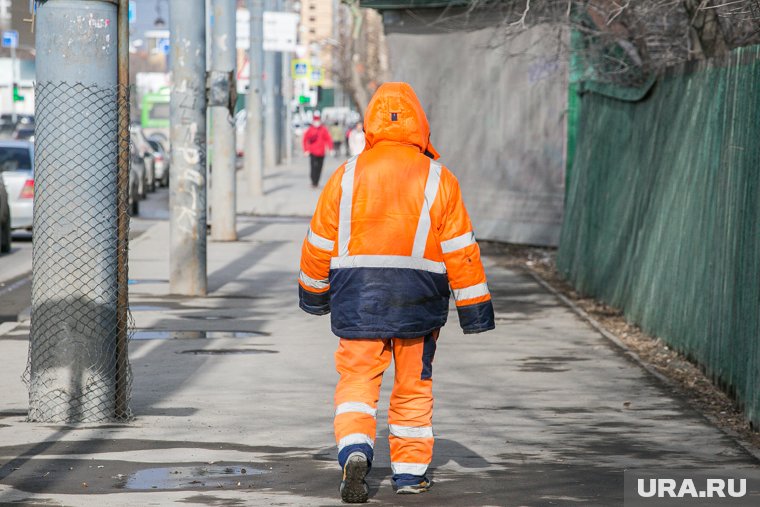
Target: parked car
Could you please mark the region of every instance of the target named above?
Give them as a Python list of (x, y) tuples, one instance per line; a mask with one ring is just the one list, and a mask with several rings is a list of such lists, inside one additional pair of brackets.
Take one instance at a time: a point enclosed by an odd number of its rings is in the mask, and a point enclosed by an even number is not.
[(162, 143), (158, 139), (150, 138), (149, 137), (148, 142), (153, 150), (154, 170), (156, 182), (159, 186), (168, 187), (169, 185), (170, 157), (168, 152)]
[(130, 165), (129, 180), (128, 213), (132, 216), (136, 216), (139, 214), (140, 188), (140, 182), (143, 181), (144, 165), (142, 160), (133, 144), (130, 147), (130, 155), (131, 161)]
[(147, 192), (154, 192), (156, 183), (155, 179), (154, 156), (153, 148), (150, 145), (140, 125), (135, 123), (130, 126), (131, 144), (136, 148), (139, 155), (143, 160), (144, 168), (144, 181), (141, 185), (141, 197), (145, 197)]
[(25, 140), (34, 143), (35, 130), (34, 125), (18, 125), (15, 130), (12, 137), (17, 140)]
[(131, 144), (131, 173), (134, 172), (131, 176), (135, 179), (136, 193), (138, 200), (144, 199), (146, 196), (146, 170), (144, 157), (141, 156), (134, 144)]
[(33, 144), (27, 141), (1, 140), (0, 145), (0, 171), (8, 197), (11, 215), (11, 229), (16, 230), (22, 229), (31, 230), (33, 221), (34, 177), (33, 172)]
[(6, 253), (10, 252), (11, 246), (11, 219), (8, 195), (3, 182), (3, 178), (0, 178), (0, 253)]
[(27, 114), (16, 114), (15, 122), (14, 122), (12, 113), (4, 113), (0, 115), (0, 137), (13, 137), (16, 130), (21, 128), (34, 127), (34, 116)]

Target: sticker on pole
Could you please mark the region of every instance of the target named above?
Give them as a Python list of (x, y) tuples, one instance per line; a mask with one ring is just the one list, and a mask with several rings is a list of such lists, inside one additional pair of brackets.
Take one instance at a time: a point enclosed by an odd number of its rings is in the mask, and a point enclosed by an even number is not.
[(19, 36), (18, 31), (14, 30), (8, 30), (2, 32), (2, 47), (7, 48), (17, 48), (18, 46)]
[(300, 18), (296, 13), (266, 11), (263, 15), (263, 49), (267, 51), (295, 52), (297, 45), (297, 29)]
[(307, 60), (301, 59), (294, 59), (291, 63), (291, 75), (294, 80), (303, 79), (309, 79), (311, 72), (311, 64)]

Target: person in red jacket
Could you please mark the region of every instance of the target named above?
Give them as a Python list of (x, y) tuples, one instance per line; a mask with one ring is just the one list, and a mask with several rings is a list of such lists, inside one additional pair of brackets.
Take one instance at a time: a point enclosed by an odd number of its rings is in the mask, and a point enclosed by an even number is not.
[(377, 91), (366, 111), (364, 122), (366, 147), (335, 171), (324, 188), (303, 244), (299, 280), (300, 308), (313, 315), (331, 314), (332, 331), (341, 339), (334, 358), (340, 378), (336, 388), (334, 430), (343, 477), (340, 490), (343, 502), (360, 503), (368, 501), (368, 488), (365, 479), (373, 461), (379, 393), (383, 372), (395, 361), (395, 378), (388, 411), (389, 435), (393, 488), (402, 495), (426, 492), (432, 485), (426, 474), (433, 452), (433, 360), (439, 335), (448, 318), (450, 295), (454, 297), (460, 325), (467, 335), (495, 329), (494, 313), (480, 252), (456, 176), (438, 161), (438, 153), (430, 143), (430, 129), (425, 113), (411, 86), (405, 83), (384, 83)]
[(314, 114), (312, 123), (303, 135), (303, 146), (304, 152), (310, 156), (311, 177), (312, 187), (317, 189), (319, 182), (326, 152), (333, 149), (333, 142), (330, 134), (327, 128), (322, 123), (320, 114), (318, 111)]

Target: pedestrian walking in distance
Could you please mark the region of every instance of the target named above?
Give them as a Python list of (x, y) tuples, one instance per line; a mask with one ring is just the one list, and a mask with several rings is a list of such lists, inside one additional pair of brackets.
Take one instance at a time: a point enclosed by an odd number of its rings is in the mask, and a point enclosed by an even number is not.
[(303, 147), (304, 151), (310, 158), (311, 179), (312, 187), (316, 188), (318, 187), (326, 152), (333, 149), (333, 143), (329, 131), (321, 122), (321, 116), (319, 112), (315, 112), (311, 125), (304, 134), (303, 139)]
[(431, 144), (428, 120), (411, 86), (405, 83), (384, 83), (377, 91), (366, 110), (364, 124), (366, 147), (361, 154), (350, 159), (331, 176), (321, 195), (302, 249), (299, 280), (300, 308), (316, 316), (331, 313), (332, 331), (340, 338), (335, 358), (339, 378), (334, 397), (335, 410), (334, 429), (343, 476), (339, 491), (344, 502), (361, 504), (369, 499), (365, 477), (371, 468), (375, 443), (377, 406), (383, 372), (395, 361), (395, 375), (388, 416), (393, 488), (401, 494), (426, 492), (432, 485), (426, 474), (433, 455), (432, 398), (433, 359), (440, 330), (447, 321), (450, 293), (454, 295), (460, 324), (465, 333), (478, 333), (494, 329), (494, 313), (479, 250), (456, 177), (436, 160), (440, 157)]
[(341, 157), (341, 146), (344, 140), (345, 136), (345, 128), (338, 120), (334, 120), (329, 128), (329, 130), (334, 147), (334, 157)]
[(360, 154), (364, 150), (365, 144), (365, 137), (363, 129), (361, 122), (357, 122), (353, 128), (349, 130), (348, 137), (347, 141), (349, 146), (350, 152), (350, 156), (355, 156)]

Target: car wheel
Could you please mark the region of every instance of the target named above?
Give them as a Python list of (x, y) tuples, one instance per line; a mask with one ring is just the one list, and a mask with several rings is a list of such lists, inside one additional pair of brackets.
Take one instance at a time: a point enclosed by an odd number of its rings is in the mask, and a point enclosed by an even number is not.
[(169, 172), (170, 171), (166, 170), (163, 175), (162, 178), (162, 186), (165, 187), (169, 187)]
[(7, 253), (11, 251), (11, 237), (10, 218), (4, 223), (0, 224), (0, 253)]

